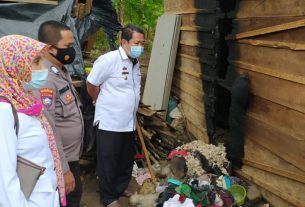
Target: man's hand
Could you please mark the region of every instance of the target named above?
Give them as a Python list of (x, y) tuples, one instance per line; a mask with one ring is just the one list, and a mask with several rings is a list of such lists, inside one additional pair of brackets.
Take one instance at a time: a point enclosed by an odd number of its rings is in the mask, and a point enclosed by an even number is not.
[(95, 103), (100, 92), (100, 87), (98, 86), (96, 86), (92, 84), (87, 81), (86, 83), (87, 85), (87, 91), (90, 96), (94, 102), (93, 105), (95, 105)]
[(65, 189), (67, 194), (68, 194), (74, 191), (75, 185), (75, 179), (71, 171), (70, 170), (68, 171), (64, 174)]

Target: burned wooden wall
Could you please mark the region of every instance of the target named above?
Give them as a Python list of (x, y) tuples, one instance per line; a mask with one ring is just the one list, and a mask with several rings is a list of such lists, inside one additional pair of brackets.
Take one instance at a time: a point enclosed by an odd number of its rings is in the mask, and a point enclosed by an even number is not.
[(235, 12), (231, 14), (233, 20), (233, 33), (229, 37), (229, 64), (228, 74), (248, 72), (250, 79), (252, 98), (249, 110), (247, 114), (245, 152), (244, 165), (238, 174), (252, 181), (261, 187), (263, 195), (275, 206), (305, 206), (305, 198), (303, 194), (305, 190), (305, 65), (305, 0), (300, 0), (264, 0), (239, 0)]
[(226, 66), (227, 50), (223, 45), (226, 32), (225, 14), (227, 11), (227, 5), (228, 1), (202, 0), (165, 0), (165, 12), (169, 14), (177, 14), (182, 16), (182, 21), (178, 51), (175, 68), (172, 87), (172, 93), (177, 96), (182, 104), (183, 109), (187, 119), (187, 129), (198, 139), (204, 140), (206, 143), (210, 142), (209, 138), (215, 133), (216, 123), (216, 118), (215, 113), (218, 109), (215, 100), (215, 96), (217, 92), (212, 82), (203, 80), (205, 76), (209, 79), (213, 79), (218, 76), (225, 73)]

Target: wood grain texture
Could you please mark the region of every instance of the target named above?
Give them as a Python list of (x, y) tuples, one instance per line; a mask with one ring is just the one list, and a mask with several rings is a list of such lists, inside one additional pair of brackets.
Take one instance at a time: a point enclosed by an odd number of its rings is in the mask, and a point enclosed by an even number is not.
[(288, 30), (297, 28), (304, 27), (305, 25), (305, 20), (303, 19), (295, 21), (294, 21), (268, 27), (258, 29), (245, 32), (239, 33), (233, 35), (229, 35), (227, 39), (240, 39), (258, 36), (267, 34), (272, 33)]
[(295, 139), (300, 141), (301, 140), (305, 141), (305, 114), (291, 109), (291, 108), (286, 107), (253, 95), (251, 103), (248, 110), (248, 115), (264, 123), (267, 123), (276, 129), (283, 131), (291, 136), (291, 138)]
[(289, 16), (303, 16), (305, 13), (305, 2), (302, 0), (276, 0), (278, 1), (270, 0), (240, 0), (235, 10), (237, 11), (235, 15), (236, 18), (262, 17), (278, 17)]
[(167, 13), (174, 12), (182, 12), (190, 10), (198, 9), (211, 10), (213, 11), (214, 10), (218, 7), (219, 3), (218, 1), (210, 0), (204, 0), (206, 1), (198, 0), (191, 0), (193, 1), (187, 0), (165, 0), (164, 3), (165, 12)]
[(242, 176), (243, 177), (261, 187), (267, 190), (272, 192), (274, 194), (293, 205), (300, 207), (304, 207), (305, 205), (305, 196), (304, 198), (303, 193), (305, 190), (305, 185), (302, 183), (297, 182), (286, 178), (281, 176), (275, 175), (271, 173), (261, 170), (248, 166), (244, 165), (242, 169), (241, 170), (237, 170), (238, 175)]
[(276, 103), (300, 112), (305, 114), (305, 94), (304, 85), (281, 79), (255, 72), (243, 69), (238, 69), (239, 73), (247, 72), (250, 78), (250, 85), (252, 93), (255, 95)]
[(281, 24), (295, 21), (299, 20), (304, 19), (304, 16), (294, 17), (284, 17), (280, 16), (282, 17), (253, 17), (247, 18), (233, 19), (232, 24), (233, 22), (233, 34), (241, 33), (255, 30), (263, 28), (277, 25)]
[(294, 180), (305, 184), (305, 172), (297, 168), (273, 153), (269, 150), (253, 141), (253, 139), (246, 139), (245, 144), (245, 151), (244, 164), (262, 170)]
[(263, 146), (281, 158), (294, 166), (304, 171), (305, 171), (305, 141), (301, 140), (297, 140), (293, 138), (289, 135), (284, 132), (286, 131), (281, 131), (271, 126), (266, 123), (263, 123), (253, 118), (248, 116), (246, 124), (246, 139), (251, 139), (257, 143)]

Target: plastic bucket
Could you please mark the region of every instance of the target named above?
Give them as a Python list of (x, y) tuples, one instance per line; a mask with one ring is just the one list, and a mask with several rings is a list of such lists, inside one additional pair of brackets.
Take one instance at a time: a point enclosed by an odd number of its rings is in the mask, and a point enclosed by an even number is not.
[(229, 190), (233, 197), (235, 201), (235, 204), (239, 205), (239, 206), (244, 204), (246, 196), (246, 191), (244, 187), (240, 185), (231, 185), (231, 188), (230, 186)]

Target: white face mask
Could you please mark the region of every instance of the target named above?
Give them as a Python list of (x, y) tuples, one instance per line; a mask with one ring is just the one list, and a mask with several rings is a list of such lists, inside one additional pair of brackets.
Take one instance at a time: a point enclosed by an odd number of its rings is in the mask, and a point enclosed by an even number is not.
[(29, 82), (21, 82), (21, 83), (23, 87), (26, 91), (32, 91), (40, 88), (44, 86), (47, 81), (48, 75), (48, 69), (41, 69), (39, 70), (32, 70), (31, 77), (31, 81)]

